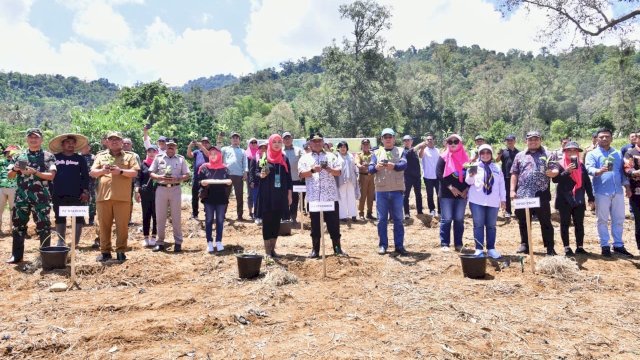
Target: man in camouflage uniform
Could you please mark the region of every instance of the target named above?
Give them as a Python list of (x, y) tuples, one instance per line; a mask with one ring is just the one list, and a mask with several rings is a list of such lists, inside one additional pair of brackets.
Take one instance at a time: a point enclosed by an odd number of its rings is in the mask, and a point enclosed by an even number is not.
[[(93, 227), (96, 211), (96, 179), (90, 179), (88, 188), (89, 192), (89, 199), (88, 203), (89, 209), (89, 225)], [(81, 154), (84, 158), (87, 163), (87, 167), (91, 168), (95, 159), (95, 155), (91, 154), (91, 149), (89, 143), (81, 150)]]
[(24, 248), (24, 242), (27, 231), (27, 224), (31, 215), (35, 223), (41, 246), (50, 246), (50, 207), (51, 197), (49, 191), (49, 183), (54, 179), (56, 172), (55, 158), (52, 153), (42, 150), (43, 134), (38, 128), (28, 129), (26, 139), (28, 147), (17, 156), (16, 162), (9, 172), (8, 178), (17, 178), (17, 187), (12, 215), (13, 229), (12, 233), (13, 239), (12, 255), (6, 263), (18, 263), (23, 260)]

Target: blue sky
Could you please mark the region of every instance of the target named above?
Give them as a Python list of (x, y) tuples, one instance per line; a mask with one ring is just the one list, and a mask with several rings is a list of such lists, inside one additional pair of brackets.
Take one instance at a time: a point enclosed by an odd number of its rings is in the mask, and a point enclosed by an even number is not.
[[(334, 40), (339, 41), (350, 32), (350, 23), (339, 18), (338, 6), (349, 0), (40, 0), (0, 0), (0, 48), (12, 50), (0, 52), (0, 71), (73, 75), (88, 80), (103, 78), (124, 85), (161, 79), (172, 85), (180, 85), (191, 79), (223, 73), (242, 75), (267, 67), (277, 67), (279, 62), (317, 55)], [(392, 29), (384, 34), (388, 47), (405, 48), (410, 46), (423, 47), (434, 41), (455, 38), (461, 46), (477, 44), (482, 47), (499, 51), (506, 51), (513, 48), (537, 52), (544, 44), (536, 41), (536, 35), (544, 20), (544, 13), (517, 11), (505, 19), (493, 6), (494, 0), (378, 0), (392, 8)]]

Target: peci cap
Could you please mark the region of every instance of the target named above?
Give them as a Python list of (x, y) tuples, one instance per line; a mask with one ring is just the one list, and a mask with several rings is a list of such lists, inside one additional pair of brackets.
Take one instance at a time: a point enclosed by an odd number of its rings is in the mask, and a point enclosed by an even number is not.
[(537, 131), (530, 131), (526, 133), (526, 137), (527, 141), (528, 139), (536, 137), (541, 138), (541, 136), (539, 132)]
[(504, 140), (507, 141), (516, 140), (516, 139), (515, 135), (511, 134), (510, 134), (506, 136)]
[(26, 132), (26, 136), (35, 135), (33, 134), (37, 135), (42, 138), (43, 136), (42, 131), (38, 128), (29, 128)]
[(282, 134), (282, 138), (284, 138), (288, 136), (288, 137), (292, 137), (292, 134), (289, 132), (285, 132)]
[(403, 142), (405, 140), (413, 140), (413, 137), (410, 135), (406, 135), (402, 138)]
[(393, 129), (389, 128), (384, 128), (381, 133), (381, 137), (382, 137), (386, 135), (390, 135), (395, 136), (395, 133)]
[(566, 143), (563, 149), (563, 151), (569, 150), (572, 149), (579, 151), (577, 152), (581, 152), (583, 151), (579, 146), (577, 142), (573, 141), (570, 141)]

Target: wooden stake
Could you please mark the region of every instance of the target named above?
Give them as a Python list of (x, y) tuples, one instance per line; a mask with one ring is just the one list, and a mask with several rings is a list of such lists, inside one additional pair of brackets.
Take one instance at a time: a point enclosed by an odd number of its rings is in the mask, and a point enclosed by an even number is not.
[(304, 193), (299, 193), (299, 215), (301, 220), (300, 223), (300, 234), (303, 234), (304, 226), (304, 220), (305, 218), (303, 210), (304, 208), (304, 203), (302, 195)]
[(323, 277), (325, 278), (327, 277), (326, 262), (325, 250), (324, 221), (324, 213), (322, 210), (320, 213), (320, 217), (321, 237), (322, 257), (323, 265)]
[(71, 286), (70, 288), (74, 287), (80, 288), (77, 282), (76, 275), (76, 263), (75, 259), (76, 253), (76, 241), (75, 237), (77, 224), (76, 221), (76, 216), (72, 217), (71, 218), (72, 229), (71, 234)]
[(535, 264), (533, 248), (532, 239), (532, 232), (531, 223), (530, 210), (531, 209), (527, 208), (525, 209), (526, 215), (527, 232), (528, 236), (528, 244), (530, 260), (531, 267), (532, 273), (536, 274), (535, 273)]

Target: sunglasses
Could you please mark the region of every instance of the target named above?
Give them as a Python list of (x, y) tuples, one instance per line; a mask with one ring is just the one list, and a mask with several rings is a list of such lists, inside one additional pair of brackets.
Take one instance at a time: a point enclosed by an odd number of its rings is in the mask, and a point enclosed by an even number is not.
[(452, 139), (454, 140), (447, 140), (447, 144), (450, 145), (457, 145), (461, 142), (457, 139)]
[(257, 141), (251, 141), (250, 144), (257, 144)]

